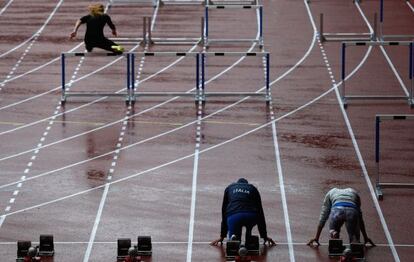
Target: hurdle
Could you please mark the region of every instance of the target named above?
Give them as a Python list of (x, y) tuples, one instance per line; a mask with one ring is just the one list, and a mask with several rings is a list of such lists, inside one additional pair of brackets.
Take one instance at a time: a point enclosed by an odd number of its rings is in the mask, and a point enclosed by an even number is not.
[[(128, 54), (130, 65), (130, 72), (129, 76), (130, 78), (128, 82), (131, 83), (132, 88), (130, 90), (130, 99), (132, 103), (135, 103), (137, 97), (152, 97), (175, 96), (185, 96), (194, 97), (195, 101), (198, 101), (199, 99), (200, 72), (199, 59), (200, 54), (195, 52), (130, 52)], [(196, 73), (196, 88), (195, 92), (166, 92), (162, 91), (154, 92), (145, 92), (139, 91), (139, 82), (135, 84), (135, 61), (137, 56), (144, 57), (191, 57), (195, 58), (196, 62)]]
[[(254, 4), (255, 5), (239, 5), (233, 4), (229, 5), (206, 5), (205, 8), (204, 31), (204, 36), (203, 38), (205, 47), (208, 48), (211, 42), (212, 43), (231, 44), (236, 43), (247, 42), (254, 43), (258, 43), (260, 48), (263, 49), (263, 6)], [(248, 9), (259, 10), (259, 34), (258, 38), (254, 39), (209, 39), (209, 9)]]
[(204, 5), (205, 3), (205, 1), (203, 0), (159, 0), (159, 4), (160, 6), (167, 5)]
[(375, 117), (376, 121), (375, 126), (375, 151), (376, 173), (376, 195), (379, 200), (383, 200), (383, 194), (382, 189), (387, 188), (414, 188), (414, 183), (391, 183), (381, 182), (380, 177), (380, 122), (387, 120), (414, 120), (414, 115), (386, 115), (380, 114)]
[[(72, 96), (73, 97), (105, 97), (109, 96), (114, 97), (124, 97), (126, 102), (130, 102), (131, 96), (131, 90), (130, 79), (131, 79), (130, 75), (131, 71), (130, 64), (131, 64), (129, 60), (131, 58), (126, 54), (104, 53), (91, 53), (69, 52), (61, 53), (61, 104), (64, 105), (68, 97)], [(118, 57), (119, 56), (127, 57), (127, 71), (126, 75), (127, 79), (126, 88), (126, 92), (120, 93), (115, 93), (93, 92), (70, 92), (66, 90), (66, 57), (104, 57), (106, 56), (114, 56)]]
[(205, 0), (205, 5), (259, 5), (259, 0)]
[(144, 17), (143, 28), (143, 40), (145, 44), (154, 45), (154, 44), (165, 45), (197, 45), (203, 43), (204, 20), (203, 16), (202, 18), (201, 16), (201, 32), (200, 37), (196, 38), (174, 38), (170, 37), (156, 38), (152, 37), (151, 24), (151, 18), (149, 17)]
[[(199, 97), (202, 102), (206, 102), (206, 97), (211, 96), (209, 97), (217, 96), (221, 97), (236, 96), (246, 97), (247, 96), (253, 96), (264, 97), (267, 104), (271, 101), (270, 88), (270, 56), (268, 52), (205, 52), (200, 54), (201, 63), (200, 67), (201, 71), (201, 87), (199, 93)], [(266, 69), (265, 82), (266, 87), (264, 92), (207, 92), (205, 86), (205, 75), (206, 61), (206, 57), (210, 56), (220, 57), (229, 56), (236, 56), (243, 57), (241, 56), (252, 57), (265, 57), (265, 65)]]
[(324, 14), (322, 13), (320, 14), (319, 23), (319, 33), (321, 41), (322, 42), (329, 42), (350, 41), (373, 41), (376, 39), (377, 35), (377, 13), (374, 14), (374, 20), (373, 18), (374, 23), (373, 32), (371, 33), (325, 33), (324, 30)]
[[(409, 41), (414, 39), (414, 35), (384, 35), (384, 28), (383, 30), (384, 24), (384, 0), (380, 0), (380, 21), (379, 25), (380, 29), (380, 39), (383, 40), (407, 40)], [(408, 2), (410, 1), (406, 0), (404, 1)]]
[[(361, 41), (359, 42), (342, 42), (341, 54), (342, 58), (341, 72), (342, 88), (341, 96), (344, 108), (346, 108), (348, 104), (348, 100), (407, 100), (411, 108), (414, 104), (413, 94), (414, 78), (413, 67), (414, 61), (413, 46), (413, 42), (405, 41)], [(346, 46), (408, 46), (409, 52), (409, 74), (408, 72), (411, 87), (410, 87), (408, 93), (403, 87), (403, 91), (407, 94), (398, 96), (398, 95), (383, 96), (375, 95), (346, 95)]]
[(156, 7), (157, 3), (157, 0), (109, 0), (108, 7), (108, 9), (115, 5), (129, 5), (133, 4), (144, 5), (149, 5), (153, 7)]

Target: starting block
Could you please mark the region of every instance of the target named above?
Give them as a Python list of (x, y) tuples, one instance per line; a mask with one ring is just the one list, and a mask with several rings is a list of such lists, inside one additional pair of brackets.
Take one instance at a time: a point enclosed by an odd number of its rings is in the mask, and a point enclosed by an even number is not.
[(31, 241), (18, 241), (17, 244), (17, 260), (15, 261), (21, 261), (18, 259), (24, 259), (25, 256), (27, 256), (29, 249), (32, 246)]
[(137, 245), (132, 246), (131, 241), (131, 239), (127, 238), (122, 238), (117, 240), (117, 261), (125, 261), (129, 259), (128, 261), (140, 261), (141, 257), (150, 256), (152, 255), (152, 245), (151, 236), (138, 236), (137, 241)]
[(245, 246), (248, 252), (246, 253), (249, 255), (260, 255), (260, 248), (259, 237), (255, 235), (252, 235), (246, 239), (246, 243)]
[(328, 249), (330, 258), (331, 257), (339, 256), (343, 255), (344, 249), (345, 251), (345, 246), (343, 245), (343, 241), (340, 239), (330, 239), (329, 242)]
[(137, 241), (137, 254), (140, 256), (151, 256), (152, 254), (152, 247), (151, 236), (138, 236)]
[(240, 243), (242, 243), (238, 240), (228, 240), (226, 244), (226, 261), (229, 261), (237, 259), (235, 258), (239, 255)]
[(256, 256), (260, 255), (260, 248), (259, 237), (254, 235), (249, 237), (246, 240), (245, 245), (242, 244), (240, 240), (234, 239), (227, 241), (226, 246), (226, 261), (251, 261), (251, 256)]
[(351, 243), (350, 246), (351, 252), (353, 257), (357, 259), (364, 259), (364, 248), (365, 248), (364, 244), (360, 243)]
[(53, 235), (40, 235), (39, 243), (39, 247), (38, 252), (39, 256), (53, 256), (54, 254), (54, 244)]
[(129, 249), (131, 246), (131, 239), (122, 238), (117, 240), (117, 261), (123, 261), (127, 258)]

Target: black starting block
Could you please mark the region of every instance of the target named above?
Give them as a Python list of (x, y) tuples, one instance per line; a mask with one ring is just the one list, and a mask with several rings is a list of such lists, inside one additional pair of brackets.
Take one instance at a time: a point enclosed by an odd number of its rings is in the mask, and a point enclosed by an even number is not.
[(246, 240), (245, 246), (248, 252), (248, 255), (260, 255), (260, 249), (259, 236), (253, 235), (249, 237)]
[(137, 255), (140, 256), (151, 256), (152, 254), (152, 245), (151, 236), (138, 236), (137, 241)]
[(336, 256), (340, 256), (342, 255), (344, 250), (345, 250), (345, 246), (343, 245), (343, 241), (340, 239), (330, 239), (329, 242), (328, 250), (329, 252), (329, 256), (333, 256), (332, 257)]
[(235, 260), (238, 255), (239, 257), (239, 251), (241, 242), (238, 240), (228, 240), (226, 244), (226, 260)]
[(39, 242), (39, 248), (38, 252), (39, 256), (46, 256), (51, 257), (49, 256), (54, 256), (54, 242), (53, 235), (40, 235)]
[(352, 254), (352, 256), (358, 259), (364, 259), (364, 251), (365, 247), (364, 244), (360, 243), (352, 243), (351, 242), (350, 247)]
[(31, 246), (31, 241), (18, 241), (17, 244), (17, 259), (24, 259), (25, 256), (27, 256), (29, 249)]
[(131, 247), (131, 239), (127, 238), (122, 238), (117, 240), (117, 261), (123, 261), (129, 256), (128, 252), (130, 247)]

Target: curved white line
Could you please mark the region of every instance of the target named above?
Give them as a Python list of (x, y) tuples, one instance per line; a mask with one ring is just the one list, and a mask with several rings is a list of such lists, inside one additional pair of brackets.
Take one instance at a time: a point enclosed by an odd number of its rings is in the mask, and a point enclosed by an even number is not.
[(0, 12), (0, 14), (1, 16), (4, 12), (14, 0), (9, 0), (9, 2), (4, 6)]
[(11, 49), (6, 52), (2, 54), (0, 54), (0, 58), (1, 58), (18, 49), (30, 41), (39, 36), (46, 26), (50, 21), (56, 12), (63, 2), (63, 0), (60, 0), (58, 4), (57, 4), (55, 8), (49, 16), (45, 22), (39, 30), (29, 38), (20, 44)]

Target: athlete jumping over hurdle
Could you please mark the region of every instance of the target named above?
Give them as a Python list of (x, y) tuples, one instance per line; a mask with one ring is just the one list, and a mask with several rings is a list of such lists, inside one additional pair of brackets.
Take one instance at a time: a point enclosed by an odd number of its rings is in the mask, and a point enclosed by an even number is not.
[(334, 239), (339, 239), (341, 227), (345, 223), (349, 238), (349, 243), (360, 243), (360, 232), (363, 234), (365, 246), (368, 243), (375, 247), (375, 245), (367, 235), (363, 218), (362, 213), (360, 208), (361, 204), (360, 197), (354, 189), (350, 188), (341, 189), (333, 188), (326, 195), (323, 203), (318, 226), (316, 236), (309, 241), (307, 245), (311, 246), (315, 245), (320, 246), (319, 237), (324, 226), (329, 217), (330, 222), (329, 227), (330, 233), (330, 237)]
[(70, 39), (74, 39), (81, 24), (86, 24), (86, 31), (84, 39), (86, 50), (90, 53), (94, 47), (96, 47), (119, 54), (121, 54), (124, 50), (124, 48), (118, 45), (104, 36), (103, 30), (106, 24), (110, 27), (114, 36), (117, 36), (116, 28), (111, 19), (110, 16), (104, 13), (104, 6), (101, 4), (93, 4), (88, 7), (89, 11), (89, 15), (83, 16), (81, 19), (77, 20), (75, 25), (74, 30), (70, 35)]
[(257, 189), (244, 178), (240, 178), (236, 183), (232, 183), (225, 189), (222, 207), (222, 217), (220, 238), (211, 242), (210, 245), (216, 245), (221, 244), (226, 236), (227, 235), (229, 239), (235, 234), (236, 239), (241, 239), (242, 227), (246, 227), (246, 239), (251, 236), (252, 228), (257, 224), (260, 235), (264, 240), (265, 245), (267, 243), (271, 246), (276, 245), (272, 238), (268, 237), (266, 228), (266, 224), (260, 195)]

